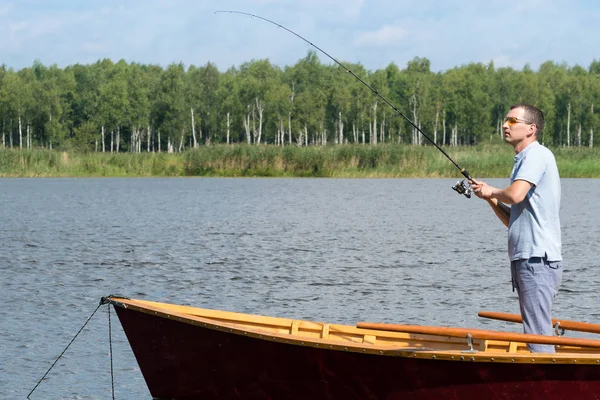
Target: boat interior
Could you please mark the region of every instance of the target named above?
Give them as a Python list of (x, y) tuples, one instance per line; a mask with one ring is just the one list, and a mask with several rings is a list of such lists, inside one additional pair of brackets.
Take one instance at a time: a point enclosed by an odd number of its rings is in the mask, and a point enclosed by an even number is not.
[(464, 328), (387, 324), (360, 322), (355, 326), (256, 315), (139, 300), (112, 297), (108, 300), (116, 307), (123, 307), (159, 317), (177, 320), (181, 322), (224, 332), (244, 335), (260, 339), (325, 349), (393, 356), (458, 360), (511, 362), (600, 363), (600, 340), (558, 336), (544, 336), (540, 338), (550, 344), (555, 344), (556, 354), (535, 353), (535, 359), (528, 349), (526, 343), (537, 339), (539, 335), (526, 335), (516, 332), (520, 325), (513, 324), (509, 325), (513, 331), (498, 331)]

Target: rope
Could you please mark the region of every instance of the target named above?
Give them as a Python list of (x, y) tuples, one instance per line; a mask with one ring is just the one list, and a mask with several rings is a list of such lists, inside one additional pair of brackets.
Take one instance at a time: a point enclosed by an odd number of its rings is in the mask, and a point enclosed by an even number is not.
[(109, 341), (110, 365), (111, 379), (112, 395), (112, 399), (115, 400), (114, 381), (113, 361), (112, 340), (111, 319), (111, 314), (110, 310), (111, 310), (110, 304), (108, 304), (108, 321), (109, 337)]
[(78, 336), (88, 323), (95, 314), (102, 304), (101, 302), (94, 311), (69, 343), (50, 367), (27, 396), (27, 399), (30, 399), (31, 394), (35, 391), (40, 384), (60, 359)]

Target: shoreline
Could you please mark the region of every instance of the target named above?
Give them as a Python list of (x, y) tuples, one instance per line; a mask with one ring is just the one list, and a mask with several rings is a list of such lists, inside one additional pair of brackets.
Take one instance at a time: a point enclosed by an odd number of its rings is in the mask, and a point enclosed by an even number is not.
[[(43, 149), (22, 150), (16, 149), (0, 149), (0, 178), (79, 177), (279, 177), (364, 178), (463, 178), (459, 170), (438, 150), (432, 146), (417, 146), (398, 144), (378, 145), (340, 145), (303, 147), (263, 145), (259, 146), (241, 145), (218, 145), (204, 146), (178, 153), (82, 153)], [(449, 156), (474, 177), (498, 178), (509, 177), (512, 168), (514, 153), (510, 147), (502, 143), (471, 146), (444, 147)], [(561, 178), (600, 178), (600, 152), (599, 148), (575, 147), (551, 148), (555, 155)]]

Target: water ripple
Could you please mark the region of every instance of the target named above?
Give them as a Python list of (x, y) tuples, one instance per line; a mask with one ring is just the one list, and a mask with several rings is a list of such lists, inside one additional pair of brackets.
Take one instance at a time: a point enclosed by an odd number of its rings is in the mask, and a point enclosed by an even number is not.
[[(506, 231), (483, 201), (456, 196), (449, 188), (455, 180), (433, 179), (419, 181), (419, 194), (414, 193), (415, 180), (383, 179), (1, 179), (0, 204), (11, 204), (1, 209), (0, 244), (0, 302), (0, 399), (24, 398), (95, 309), (101, 296), (111, 294), (257, 314), (352, 324), (361, 321), (467, 326), (518, 331), (518, 326), (477, 318), (478, 310), (518, 312), (516, 294), (512, 292), (506, 253)], [(566, 269), (554, 312), (560, 318), (591, 321), (598, 319), (597, 287), (600, 283), (595, 241), (600, 229), (600, 180), (564, 180), (562, 216)], [(109, 398), (107, 315), (104, 307), (36, 391), (35, 398)], [(112, 324), (118, 398), (150, 398), (148, 391), (119, 324)], [(457, 216), (468, 216), (468, 223), (456, 225)], [(499, 186), (507, 180), (495, 180)]]

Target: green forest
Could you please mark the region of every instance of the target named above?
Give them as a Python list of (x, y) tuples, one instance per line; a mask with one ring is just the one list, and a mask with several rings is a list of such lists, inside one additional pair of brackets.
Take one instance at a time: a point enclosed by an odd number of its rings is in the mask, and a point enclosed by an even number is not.
[[(71, 152), (122, 153), (160, 152), (175, 153), (211, 144), (323, 146), (346, 144), (376, 145), (380, 144), (427, 145), (427, 141), (408, 123), (364, 85), (339, 66), (322, 63), (314, 51), (310, 51), (294, 65), (281, 68), (265, 60), (253, 60), (221, 72), (211, 63), (201, 66), (173, 64), (164, 67), (104, 59), (90, 65), (46, 66), (39, 62), (20, 70), (0, 66), (0, 149), (52, 149)], [(508, 67), (496, 68), (493, 64), (471, 63), (440, 72), (432, 72), (427, 58), (415, 58), (402, 68), (392, 63), (384, 69), (369, 71), (359, 64), (343, 63), (353, 72), (385, 97), (440, 145), (459, 146), (502, 142), (501, 124), (510, 104), (526, 102), (539, 106), (546, 114), (546, 126), (539, 140), (549, 147), (594, 147), (594, 135), (600, 128), (598, 105), (600, 101), (600, 61), (594, 61), (587, 68), (546, 61), (535, 71), (528, 67), (518, 70)]]

